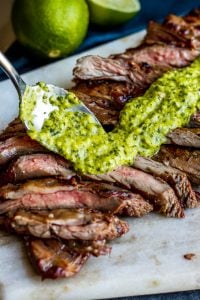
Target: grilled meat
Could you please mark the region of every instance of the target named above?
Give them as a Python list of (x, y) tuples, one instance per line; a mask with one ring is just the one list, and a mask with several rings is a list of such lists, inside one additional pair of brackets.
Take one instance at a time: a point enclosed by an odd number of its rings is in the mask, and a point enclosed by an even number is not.
[(162, 179), (156, 178), (151, 175), (141, 171), (134, 168), (123, 166), (125, 167), (120, 167), (113, 171), (103, 175), (94, 175), (88, 176), (92, 179), (105, 181), (110, 182), (117, 183), (124, 186), (129, 189), (138, 192), (147, 199), (149, 199), (153, 205), (155, 210), (166, 215), (170, 217), (183, 217), (184, 213), (180, 203), (173, 189), (164, 181)]
[(92, 111), (105, 127), (108, 126), (106, 125), (111, 126), (115, 125), (118, 121), (119, 113), (119, 109), (116, 104), (108, 99), (102, 97), (94, 96), (87, 95), (87, 90), (86, 92), (83, 88), (83, 92), (82, 94), (81, 89), (77, 90), (75, 89), (74, 91), (77, 97), (83, 101), (88, 108)]
[(182, 146), (189, 147), (200, 148), (200, 128), (178, 128), (176, 129), (167, 135), (167, 140), (166, 144), (174, 144)]
[(143, 171), (151, 174), (155, 176), (155, 177), (159, 177), (161, 178), (171, 185), (175, 191), (178, 198), (180, 200), (183, 207), (193, 208), (197, 206), (197, 199), (195, 193), (192, 189), (191, 185), (186, 175), (182, 172), (176, 169), (169, 166), (165, 166), (165, 165), (159, 162), (157, 162), (151, 159), (145, 158), (138, 156), (135, 161), (133, 166)]
[(52, 176), (57, 176), (61, 177), (65, 179), (69, 179), (76, 175), (75, 171), (73, 171), (71, 163), (59, 156), (54, 154), (46, 153), (47, 154), (41, 153), (34, 154), (28, 155), (23, 155), (18, 158), (10, 164), (8, 168), (3, 172), (0, 180), (0, 184), (4, 184), (8, 182), (17, 182), (29, 179), (45, 177)]
[(35, 212), (31, 212), (20, 210), (14, 213), (10, 213), (7, 217), (4, 225), (7, 229), (23, 235), (30, 235), (41, 238), (50, 238), (55, 237), (63, 239), (98, 240), (112, 240), (125, 234), (128, 230), (128, 224), (124, 221), (121, 220), (116, 216), (108, 214), (92, 211), (88, 209), (59, 209), (55, 210)]
[(0, 141), (5, 140), (11, 137), (17, 136), (21, 136), (26, 135), (26, 130), (23, 124), (19, 118), (15, 118), (17, 119), (14, 119), (0, 135)]
[(31, 261), (35, 267), (36, 271), (41, 275), (43, 279), (48, 278), (54, 279), (66, 277), (70, 277), (74, 275), (79, 272), (90, 256), (89, 252), (81, 253), (74, 251), (62, 242), (58, 240), (54, 239), (50, 239), (42, 240), (43, 239), (30, 238), (30, 237), (26, 239), (26, 245), (28, 250), (28, 254)]
[(176, 47), (189, 48), (195, 48), (199, 49), (200, 45), (199, 34), (199, 26), (200, 24), (199, 19), (200, 13), (199, 15), (200, 9), (192, 12), (187, 16), (183, 17), (172, 15), (167, 16), (163, 24), (159, 24), (152, 21), (149, 24), (146, 37), (145, 38), (144, 43), (148, 45), (157, 44), (168, 44), (172, 45)]
[(21, 155), (34, 153), (41, 152), (47, 152), (48, 150), (43, 147), (38, 143), (35, 141), (31, 139), (26, 135), (25, 136), (21, 136), (11, 137), (5, 140), (0, 142), (0, 167), (7, 163), (9, 161)]
[(26, 236), (25, 239), (29, 257), (37, 272), (41, 275), (43, 279), (48, 278), (54, 279), (59, 278), (66, 277), (70, 277), (78, 273), (85, 263), (91, 254), (95, 256), (105, 255), (110, 253), (111, 247), (106, 245), (106, 240), (92, 241), (70, 240), (44, 239), (41, 239), (30, 236)]
[(200, 184), (200, 151), (198, 150), (190, 150), (183, 148), (172, 146), (161, 146), (161, 147), (160, 151), (156, 154), (154, 158), (159, 161), (160, 161), (166, 165), (169, 165), (180, 170), (186, 174), (191, 181), (192, 182), (196, 184)]
[(97, 209), (102, 211), (111, 212), (115, 214), (121, 214), (138, 217), (150, 212), (153, 208), (152, 205), (147, 202), (139, 195), (123, 189), (104, 183), (87, 182), (73, 183), (74, 182), (68, 183), (59, 181), (55, 179), (45, 179), (41, 180), (34, 180), (21, 184), (15, 185), (11, 184), (1, 187), (0, 196), (2, 200), (0, 204), (0, 214), (16, 209), (29, 209), (33, 210), (65, 208), (83, 208), (85, 207), (93, 209)]
[[(200, 39), (199, 14), (200, 10), (196, 10), (185, 17), (177, 17), (173, 15), (168, 16), (162, 25), (152, 22), (150, 23), (147, 34), (142, 44), (135, 48), (129, 49), (121, 54), (112, 55), (107, 58), (102, 58), (98, 56), (88, 56), (79, 60), (74, 70), (76, 85), (73, 90), (76, 94), (81, 93), (87, 95), (93, 103), (100, 98), (111, 102), (116, 114), (113, 118), (110, 118), (110, 126), (117, 123), (119, 111), (128, 100), (143, 94), (152, 82), (166, 71), (174, 67), (182, 67), (187, 65), (197, 57), (200, 53)], [(108, 125), (108, 118), (104, 124), (105, 118), (98, 117), (102, 124)], [(94, 107), (89, 108), (95, 113)], [(114, 107), (117, 105), (116, 110)]]
[(186, 66), (196, 58), (200, 54), (200, 50), (192, 49), (178, 48), (174, 49), (174, 47), (169, 45), (162, 46), (160, 45), (154, 45), (146, 47), (140, 47), (126, 53), (113, 56), (110, 58), (105, 58), (98, 56), (88, 56), (78, 59), (75, 67), (73, 73), (76, 79), (81, 80), (109, 80), (125, 82), (133, 84), (137, 86), (141, 85), (147, 88), (148, 86), (165, 72), (173, 67), (182, 67)]

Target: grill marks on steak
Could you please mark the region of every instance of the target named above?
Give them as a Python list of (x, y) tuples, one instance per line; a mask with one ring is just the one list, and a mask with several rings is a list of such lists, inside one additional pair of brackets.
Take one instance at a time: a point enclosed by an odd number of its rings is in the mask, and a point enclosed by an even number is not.
[(23, 235), (33, 235), (33, 236), (46, 239), (54, 237), (68, 240), (72, 239), (89, 240), (112, 240), (125, 234), (129, 230), (128, 224), (124, 221), (120, 220), (117, 216), (87, 209), (57, 209), (57, 210), (34, 212), (30, 212), (22, 210), (19, 210), (12, 214), (7, 215), (5, 227), (10, 230)]
[(43, 279), (48, 278), (54, 279), (59, 278), (63, 278), (63, 277), (67, 278), (72, 276), (79, 272), (88, 259), (90, 255), (88, 252), (82, 253), (77, 252), (70, 248), (66, 244), (61, 241), (54, 239), (47, 239), (45, 240), (27, 237), (26, 240), (26, 244), (28, 252), (29, 257), (37, 272), (41, 275)]
[(59, 156), (55, 154), (45, 153), (38, 153), (34, 154), (28, 155), (23, 155), (18, 158), (12, 162), (9, 166), (2, 174), (0, 181), (1, 184), (4, 184), (8, 182), (17, 182), (29, 179), (45, 177), (52, 176), (57, 176), (61, 177), (65, 179), (69, 179), (76, 175), (75, 171), (72, 168), (71, 163)]
[(103, 175), (96, 175), (88, 176), (92, 179), (105, 181), (110, 182), (117, 183), (124, 186), (129, 189), (139, 192), (145, 199), (149, 199), (152, 203), (154, 207), (154, 209), (170, 217), (183, 217), (184, 213), (183, 209), (174, 191), (166, 182), (159, 178), (156, 178), (151, 175), (131, 167), (127, 167), (123, 166), (125, 167), (120, 167), (113, 171)]
[(186, 174), (191, 181), (192, 182), (199, 185), (200, 183), (200, 151), (198, 150), (191, 150), (183, 148), (172, 146), (161, 146), (160, 151), (155, 155), (155, 159), (159, 161), (160, 161), (166, 165), (169, 165), (180, 170)]
[(130, 216), (140, 217), (143, 215), (152, 211), (153, 207), (139, 195), (123, 189), (104, 183), (87, 182), (73, 183), (73, 181), (70, 183), (62, 182), (55, 179), (45, 179), (41, 180), (36, 180), (16, 185), (10, 184), (2, 187), (0, 193), (0, 197), (2, 201), (0, 204), (0, 215), (15, 209), (26, 209), (33, 210), (65, 208), (82, 208), (86, 207), (92, 209), (99, 210), (116, 214), (122, 214)]
[(133, 166), (143, 171), (151, 174), (157, 177), (161, 178), (171, 185), (181, 203), (182, 207), (194, 208), (198, 204), (196, 196), (186, 175), (182, 172), (176, 169), (169, 166), (165, 166), (165, 165), (159, 162), (157, 162), (151, 159), (140, 157), (138, 156), (135, 161)]

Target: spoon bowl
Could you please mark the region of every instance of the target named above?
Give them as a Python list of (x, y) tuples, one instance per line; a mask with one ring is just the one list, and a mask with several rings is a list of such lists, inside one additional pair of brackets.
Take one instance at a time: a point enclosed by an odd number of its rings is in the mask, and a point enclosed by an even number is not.
[[(33, 89), (38, 86), (31, 86), (27, 85), (9, 61), (0, 50), (0, 66), (2, 69), (7, 75), (11, 80), (15, 87), (18, 93), (19, 98), (21, 106), (21, 104), (25, 91), (28, 87)], [(40, 118), (40, 125), (35, 129), (40, 130), (45, 118), (46, 118), (47, 114), (47, 111), (49, 114), (52, 109), (56, 109), (55, 104), (54, 107), (49, 103), (47, 101), (46, 105), (42, 105), (41, 101), (39, 96), (38, 98), (35, 102), (40, 102), (38, 106), (37, 104), (35, 105), (39, 107), (36, 111), (37, 114), (36, 117)], [(83, 102), (79, 101), (79, 104), (72, 106), (68, 111), (79, 112), (91, 115), (95, 122), (99, 125), (101, 125), (101, 124), (94, 114), (87, 108)], [(55, 96), (56, 98), (60, 97), (64, 97), (66, 96), (68, 92), (62, 88), (55, 86), (51, 84), (47, 84), (46, 86), (50, 91), (51, 95), (48, 96)], [(28, 122), (25, 121), (27, 120), (23, 120), (24, 123), (27, 129), (29, 129)]]

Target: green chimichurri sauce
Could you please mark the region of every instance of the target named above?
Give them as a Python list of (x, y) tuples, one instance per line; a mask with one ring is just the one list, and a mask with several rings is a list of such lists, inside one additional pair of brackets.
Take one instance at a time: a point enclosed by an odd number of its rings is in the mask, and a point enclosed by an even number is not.
[[(20, 109), (20, 118), (29, 125), (28, 133), (30, 137), (36, 140), (49, 149), (63, 156), (74, 163), (74, 168), (84, 173), (96, 174), (108, 172), (121, 165), (132, 165), (137, 154), (147, 157), (152, 155), (158, 151), (161, 144), (165, 142), (167, 133), (178, 127), (186, 125), (189, 121), (190, 117), (196, 110), (200, 108), (200, 58), (198, 58), (188, 67), (182, 69), (170, 71), (154, 82), (144, 95), (129, 101), (121, 112), (119, 123), (112, 132), (106, 133), (102, 127), (95, 123), (92, 117), (88, 114), (70, 111), (70, 107), (80, 102), (74, 94), (70, 92), (64, 97), (54, 97), (49, 95), (48, 87), (43, 83), (38, 85), (36, 89), (31, 88), (27, 88), (23, 97)], [(34, 111), (37, 101), (38, 93), (42, 92), (42, 104), (49, 102), (55, 109), (49, 112), (41, 128), (38, 130), (34, 123)]]

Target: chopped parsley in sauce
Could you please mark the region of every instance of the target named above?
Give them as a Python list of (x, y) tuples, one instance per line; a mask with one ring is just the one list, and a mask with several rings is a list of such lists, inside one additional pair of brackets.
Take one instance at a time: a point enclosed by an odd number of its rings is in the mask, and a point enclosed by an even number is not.
[[(20, 116), (22, 121), (26, 124), (29, 129), (27, 133), (32, 138), (36, 140), (50, 150), (60, 154), (60, 155), (73, 162), (75, 169), (84, 173), (96, 174), (110, 171), (121, 165), (132, 165), (137, 154), (147, 157), (151, 156), (157, 152), (161, 144), (165, 142), (167, 133), (178, 127), (186, 125), (189, 121), (190, 117), (196, 110), (200, 108), (200, 57), (189, 66), (185, 68), (170, 71), (154, 82), (144, 95), (133, 99), (129, 101), (121, 112), (119, 122), (112, 132), (107, 133), (101, 126), (97, 124), (91, 115), (84, 113), (71, 111), (70, 108), (80, 102), (79, 100), (73, 93), (69, 92), (64, 96), (53, 96), (48, 86), (44, 83), (40, 83), (34, 87), (27, 87), (24, 94), (20, 107)], [(39, 116), (42, 113), (43, 115), (42, 122)]]

